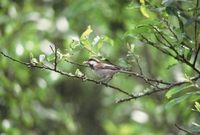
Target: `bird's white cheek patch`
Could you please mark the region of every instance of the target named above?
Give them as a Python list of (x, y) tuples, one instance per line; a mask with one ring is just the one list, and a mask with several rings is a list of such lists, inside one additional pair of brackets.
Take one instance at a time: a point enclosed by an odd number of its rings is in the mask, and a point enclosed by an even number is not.
[(90, 61), (89, 63), (94, 66), (98, 65), (96, 64), (98, 63), (94, 61)]

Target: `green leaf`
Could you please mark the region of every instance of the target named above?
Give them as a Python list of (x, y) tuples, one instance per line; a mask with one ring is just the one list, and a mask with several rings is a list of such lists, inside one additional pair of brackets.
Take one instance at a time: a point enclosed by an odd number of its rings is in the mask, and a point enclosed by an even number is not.
[(176, 87), (168, 91), (165, 95), (168, 99), (171, 98), (174, 94), (178, 94), (177, 93), (182, 91), (182, 90), (195, 86), (192, 84), (190, 85), (188, 85), (180, 88), (178, 87), (179, 88)]
[(86, 30), (85, 30), (81, 36), (81, 39), (88, 38), (89, 36), (93, 31), (91, 28), (91, 26), (89, 25)]
[(55, 54), (53, 53), (48, 56), (47, 57), (47, 61), (49, 61), (49, 62), (54, 60), (55, 58)]
[(107, 36), (103, 36), (103, 41), (107, 43), (108, 43), (108, 44), (113, 46), (114, 44), (113, 38), (112, 40), (111, 38)]
[(110, 38), (107, 36), (101, 36), (103, 37), (96, 36), (93, 41), (93, 44), (95, 47), (96, 45), (98, 50), (101, 49), (105, 42), (106, 43), (109, 45), (113, 45), (112, 46), (114, 45), (114, 41)]
[(83, 77), (85, 75), (78, 69), (76, 69), (75, 74), (75, 75), (79, 77)]
[(82, 34), (80, 38), (81, 42), (84, 46), (85, 47), (90, 50), (91, 50), (91, 44), (89, 40), (89, 37), (90, 35), (93, 31), (91, 28), (90, 24), (87, 28)]
[(42, 55), (39, 55), (39, 62), (43, 62), (44, 61), (46, 56), (44, 54), (40, 54)]
[(170, 15), (175, 15), (176, 17), (177, 13), (177, 9), (176, 8), (171, 6), (167, 6), (166, 8), (166, 12)]
[(195, 102), (195, 105), (194, 105), (196, 109), (200, 112), (200, 103), (199, 102)]
[(173, 99), (166, 104), (165, 107), (167, 109), (168, 109), (182, 102), (188, 98), (189, 97), (191, 96), (189, 95), (186, 95)]
[(38, 60), (36, 58), (32, 58), (30, 61), (31, 64), (33, 65), (37, 65), (38, 64)]
[(150, 30), (148, 26), (145, 25), (139, 26), (133, 29), (126, 32), (125, 31), (124, 38), (128, 37), (137, 38), (135, 37), (139, 34), (144, 34), (149, 33)]

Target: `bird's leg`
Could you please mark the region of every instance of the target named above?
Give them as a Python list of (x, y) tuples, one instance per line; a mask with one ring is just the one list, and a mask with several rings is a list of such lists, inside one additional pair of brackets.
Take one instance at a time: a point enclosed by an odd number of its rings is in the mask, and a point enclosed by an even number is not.
[(114, 76), (106, 76), (106, 77), (101, 79), (98, 81), (99, 83), (100, 84), (104, 82), (104, 83), (108, 83), (112, 78)]

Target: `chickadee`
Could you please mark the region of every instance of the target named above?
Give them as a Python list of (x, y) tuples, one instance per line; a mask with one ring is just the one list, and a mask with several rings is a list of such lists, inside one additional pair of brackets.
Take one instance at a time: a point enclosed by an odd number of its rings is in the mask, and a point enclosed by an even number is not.
[(111, 64), (104, 63), (98, 60), (99, 59), (92, 58), (87, 61), (85, 62), (84, 63), (89, 65), (92, 70), (94, 70), (94, 72), (99, 76), (103, 78), (99, 81), (101, 82), (106, 81), (110, 81), (108, 80), (112, 79), (112, 78), (115, 73), (122, 72), (126, 72), (121, 69), (121, 68)]

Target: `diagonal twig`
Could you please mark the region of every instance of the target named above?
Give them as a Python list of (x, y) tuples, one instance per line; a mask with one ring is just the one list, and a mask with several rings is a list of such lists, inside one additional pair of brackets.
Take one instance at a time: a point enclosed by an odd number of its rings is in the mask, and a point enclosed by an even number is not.
[(179, 126), (178, 124), (175, 124), (175, 127), (178, 129), (191, 135), (198, 135), (190, 131), (189, 130)]

